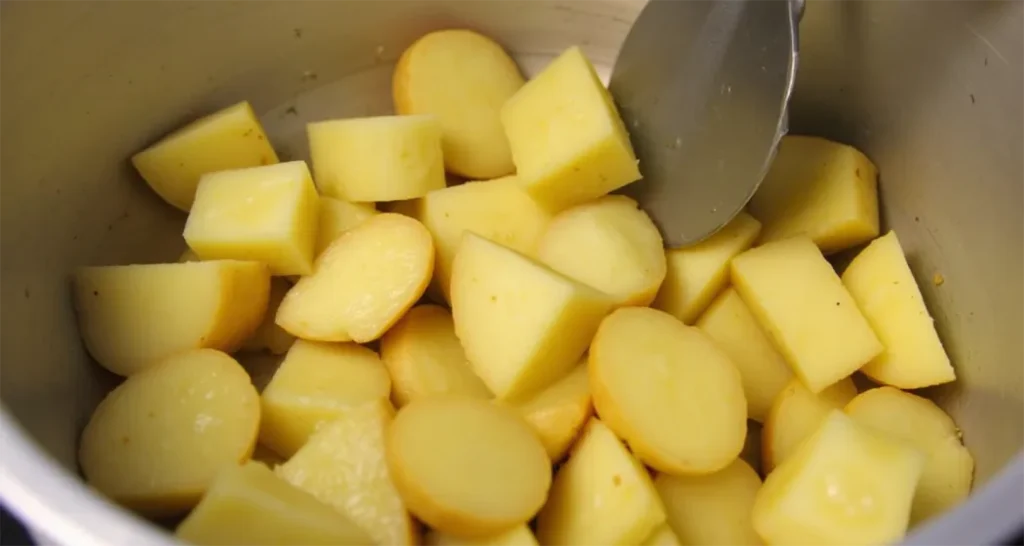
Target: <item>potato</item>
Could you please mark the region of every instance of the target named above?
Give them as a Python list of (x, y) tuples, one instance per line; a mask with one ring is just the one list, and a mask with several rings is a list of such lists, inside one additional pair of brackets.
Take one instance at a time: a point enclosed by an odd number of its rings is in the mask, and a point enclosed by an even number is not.
[(795, 377), (778, 395), (767, 416), (762, 431), (762, 455), (763, 469), (766, 474), (772, 472), (775, 467), (791, 455), (801, 443), (817, 429), (824, 418), (834, 409), (841, 409), (857, 395), (856, 387), (850, 379), (841, 380), (817, 394), (812, 393)]
[(603, 86), (592, 66), (578, 47), (572, 47), (563, 53), (505, 103), (500, 114), (520, 182), (530, 195), (553, 213), (594, 199), (639, 179), (641, 175), (628, 135), (610, 94)]
[(507, 532), (494, 536), (483, 538), (469, 539), (462, 537), (457, 537), (434, 531), (427, 533), (425, 540), (426, 546), (538, 546), (538, 542), (527, 525), (520, 525)]
[(395, 201), (420, 197), (432, 190), (444, 188), (446, 184), (442, 157), (441, 127), (436, 117), (427, 115), (391, 116), (323, 121), (308, 124), (307, 130), (314, 177), (321, 192), (325, 195), (351, 202)]
[(589, 356), (589, 376), (596, 412), (615, 434), (625, 440), (639, 459), (652, 468), (668, 473), (702, 474), (714, 472), (726, 466), (740, 454), (746, 434), (747, 408), (739, 372), (729, 359), (698, 329), (686, 326), (667, 313), (647, 308), (623, 308), (614, 312), (603, 321), (591, 345)]
[(771, 405), (779, 393), (793, 377), (791, 370), (758, 324), (752, 313), (734, 289), (730, 287), (717, 298), (698, 319), (696, 326), (715, 342), (737, 367), (740, 372), (748, 408), (748, 417), (758, 422), (764, 422)]
[(564, 458), (580, 431), (593, 414), (593, 409), (586, 363), (586, 356), (578, 366), (566, 376), (527, 400), (514, 406), (527, 423), (531, 426), (542, 442), (552, 462), (558, 462)]
[(864, 243), (879, 235), (879, 224), (877, 190), (877, 169), (867, 157), (853, 147), (815, 137), (790, 135), (781, 140), (775, 160), (761, 185), (748, 204), (749, 212), (762, 222), (761, 242), (768, 242), (801, 236), (809, 237), (826, 255)]
[(454, 263), (451, 284), (452, 307), (456, 333), (475, 372), (499, 399), (523, 399), (543, 389), (568, 372), (586, 350), (601, 320), (611, 308), (611, 301), (606, 295), (563, 276), (513, 250), (471, 233), (466, 233)]
[(178, 353), (130, 377), (107, 395), (92, 415), (82, 434), (78, 457), (83, 474), (90, 485), (116, 502), (149, 516), (175, 515), (194, 507), (220, 471), (247, 460), (254, 449), (260, 416), (258, 396), (243, 368), (228, 355), (211, 348)]
[(761, 479), (753, 469), (744, 461), (737, 459), (722, 469), (712, 474), (700, 476), (674, 476), (660, 473), (655, 480), (654, 484), (664, 504), (669, 525), (678, 537), (678, 544), (695, 546), (714, 545), (757, 545), (761, 542), (752, 525), (751, 516), (755, 495), (761, 486)]
[(131, 158), (132, 163), (149, 186), (168, 203), (186, 212), (190, 210), (200, 178), (204, 174), (218, 171), (275, 164), (278, 159), (249, 103), (244, 101), (195, 121), (175, 131)]
[(388, 398), (391, 385), (389, 377), (378, 356), (370, 349), (350, 343), (330, 343), (296, 340), (261, 396), (262, 418), (260, 429), (260, 442), (287, 459), (302, 447), (319, 426), (342, 415), (346, 408)]
[(386, 399), (346, 409), (339, 418), (323, 425), (292, 458), (275, 469), (276, 474), (341, 512), (367, 532), (376, 544), (412, 546), (419, 543), (419, 531), (407, 511), (395, 487), (385, 461), (385, 432), (392, 422), (394, 410)]
[(191, 249), (185, 249), (179, 257), (177, 261), (180, 263), (193, 262), (202, 261)]
[(199, 505), (177, 528), (175, 533), (179, 539), (196, 545), (265, 545), (269, 546), (316, 545), (363, 546), (372, 542), (367, 533), (347, 518), (311, 495), (289, 484), (262, 464), (251, 462), (239, 467), (229, 467), (219, 474)]
[(672, 529), (666, 524), (662, 524), (655, 529), (641, 544), (643, 546), (681, 546), (678, 538)]
[(296, 338), (275, 324), (275, 318), (277, 310), (287, 291), (291, 288), (291, 284), (285, 279), (275, 276), (271, 281), (267, 308), (262, 321), (253, 335), (244, 342), (241, 349), (245, 351), (257, 351), (266, 350), (273, 354), (278, 355), (287, 352)]
[(372, 203), (351, 203), (330, 197), (319, 196), (319, 213), (318, 218), (319, 222), (315, 250), (315, 255), (319, 256), (332, 242), (345, 232), (357, 226), (378, 213)]
[(842, 275), (842, 281), (884, 346), (884, 351), (860, 370), (877, 382), (905, 389), (916, 389), (954, 381), (955, 373), (941, 342), (895, 233), (891, 231), (870, 244), (853, 259)]
[(433, 244), (429, 233), (418, 221), (396, 214), (378, 214), (342, 235), (318, 258), (312, 275), (301, 278), (285, 297), (277, 312), (276, 323), (290, 333), (304, 339), (323, 341), (353, 341), (364, 343), (378, 339), (392, 325), (421, 297), (431, 277), (434, 257)]
[(515, 63), (499, 45), (488, 38), (468, 30), (454, 29), (431, 32), (421, 37), (404, 52), (397, 63), (392, 81), (395, 111), (400, 114), (436, 114), (442, 130), (442, 145), (445, 167), (449, 171), (468, 178), (487, 179), (511, 174), (515, 169), (499, 115), (502, 106), (525, 82)]
[(964, 500), (970, 492), (974, 469), (974, 459), (961, 442), (960, 433), (952, 419), (930, 400), (889, 387), (882, 387), (862, 392), (846, 406), (844, 411), (855, 421), (865, 426), (908, 442), (925, 454), (926, 459), (922, 475), (916, 490), (911, 511), (911, 524), (916, 524), (943, 513)]
[(381, 357), (393, 381), (392, 401), (399, 408), (418, 398), (441, 394), (457, 394), (489, 400), (492, 395), (480, 378), (474, 373), (456, 336), (452, 316), (446, 309), (435, 305), (420, 305), (412, 309), (382, 337), (380, 345)]
[(691, 325), (728, 283), (730, 262), (733, 258), (751, 247), (760, 230), (760, 222), (741, 211), (732, 221), (705, 241), (689, 247), (665, 250), (667, 265), (667, 274), (652, 306), (671, 314), (686, 324)]
[(537, 538), (541, 544), (555, 546), (571, 546), (593, 544), (639, 544), (665, 522), (665, 512), (648, 472), (600, 420), (592, 417), (567, 461), (556, 473), (549, 498), (537, 519), (536, 528)]
[(882, 352), (883, 347), (854, 301), (830, 265), (810, 239), (801, 237), (766, 244), (737, 256), (732, 262), (732, 279), (737, 291), (784, 357), (793, 371), (812, 392), (819, 392), (828, 386), (848, 376)]
[(591, 202), (567, 209), (553, 219), (539, 242), (537, 254), (539, 260), (558, 272), (610, 295), (622, 306), (632, 305), (645, 306), (652, 302), (665, 276), (666, 266), (661, 235), (647, 214), (638, 208), (637, 203), (628, 197), (617, 195), (603, 197)]
[(895, 543), (903, 537), (907, 529), (912, 497), (924, 463), (924, 457), (914, 448), (857, 424), (838, 410), (832, 410), (820, 427), (794, 454), (769, 475), (755, 499), (752, 515), (754, 528), (767, 544), (848, 544), (853, 545)]
[(387, 459), (390, 472), (396, 486), (411, 513), (434, 529), (457, 536), (470, 537), (487, 537), (506, 532), (529, 521), (543, 505), (551, 484), (550, 462), (540, 441), (514, 411), (476, 398), (454, 395), (441, 395), (414, 400), (399, 411), (387, 434)]
[(269, 448), (257, 442), (250, 460), (263, 464), (271, 469), (285, 462), (285, 459)]
[(90, 354), (107, 370), (122, 376), (130, 375), (169, 355), (189, 349), (212, 348), (233, 353), (255, 332), (267, 308), (270, 278), (267, 267), (256, 262), (219, 261), (165, 264), (90, 267), (78, 269), (73, 276), (73, 296), (80, 333)]

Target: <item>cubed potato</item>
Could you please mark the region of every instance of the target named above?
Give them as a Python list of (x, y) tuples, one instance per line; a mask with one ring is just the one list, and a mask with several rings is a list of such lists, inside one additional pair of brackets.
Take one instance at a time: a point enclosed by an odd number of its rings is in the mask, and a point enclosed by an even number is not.
[(666, 274), (666, 261), (660, 232), (645, 212), (639, 209), (637, 203), (628, 197), (617, 195), (605, 197), (565, 210), (552, 220), (539, 242), (537, 254), (539, 260), (558, 272), (610, 295), (622, 306), (646, 306), (652, 302)]
[(735, 289), (730, 287), (717, 298), (698, 319), (696, 326), (711, 338), (720, 349), (727, 355), (740, 371), (748, 407), (748, 417), (758, 422), (764, 422), (770, 407), (780, 391), (789, 383), (793, 375), (781, 354), (775, 348)]
[(253, 335), (242, 344), (242, 351), (258, 351), (265, 350), (276, 355), (285, 354), (296, 338), (280, 327), (275, 322), (276, 312), (287, 291), (291, 288), (291, 284), (282, 277), (273, 277), (271, 281), (267, 308), (261, 323)]
[(746, 545), (755, 546), (762, 542), (754, 530), (751, 519), (755, 496), (762, 483), (756, 472), (744, 461), (738, 459), (713, 474), (698, 476), (675, 476), (667, 474), (658, 475), (654, 483), (664, 505), (669, 526), (675, 533), (679, 544), (697, 546), (713, 545), (732, 546)]
[(873, 431), (856, 423), (840, 411), (832, 410), (816, 433), (769, 476), (755, 498), (752, 516), (755, 530), (769, 544), (859, 545), (897, 543), (907, 531), (912, 499), (924, 464), (923, 455), (909, 445)]
[(353, 203), (325, 196), (319, 196), (319, 223), (315, 251), (315, 255), (319, 256), (331, 243), (347, 231), (357, 226), (378, 213), (372, 203)]
[(845, 413), (860, 424), (908, 442), (925, 454), (926, 459), (922, 475), (916, 490), (911, 511), (911, 524), (919, 523), (945, 512), (964, 500), (970, 492), (974, 469), (974, 458), (962, 443), (959, 431), (952, 419), (930, 400), (889, 387), (882, 387), (865, 391), (852, 400), (845, 408)]
[(842, 281), (884, 346), (883, 352), (865, 365), (860, 371), (877, 382), (905, 389), (916, 389), (955, 381), (956, 375), (939, 338), (918, 286), (915, 281), (895, 232), (890, 232), (870, 244), (853, 259), (842, 275)]
[(809, 237), (826, 255), (864, 243), (879, 235), (879, 224), (877, 190), (877, 169), (867, 157), (853, 147), (816, 137), (789, 135), (781, 140), (776, 157), (767, 175), (747, 206), (751, 214), (762, 222), (761, 243), (801, 236)]
[(499, 44), (484, 36), (468, 30), (453, 29), (431, 32), (421, 37), (402, 54), (395, 68), (392, 84), (395, 111), (400, 114), (434, 114), (441, 125), (444, 163), (448, 171), (470, 178), (487, 179), (511, 174), (515, 169), (499, 115), (502, 106), (525, 82), (517, 66)]
[(608, 92), (600, 81), (593, 67), (578, 47), (572, 47), (563, 53), (505, 103), (501, 111), (501, 120), (509, 142), (519, 181), (534, 198), (551, 211), (558, 211), (594, 199), (639, 179), (641, 175), (626, 129)]
[(275, 472), (293, 485), (307, 492), (341, 512), (367, 532), (376, 544), (411, 546), (420, 543), (419, 530), (409, 514), (393, 482), (385, 460), (385, 434), (393, 419), (394, 410), (386, 399), (346, 409), (340, 418), (323, 425), (291, 459), (276, 468)]
[(733, 258), (751, 247), (760, 230), (760, 222), (742, 211), (730, 223), (706, 240), (690, 247), (665, 250), (667, 265), (667, 273), (652, 307), (668, 312), (686, 324), (692, 324), (719, 293), (727, 286), (729, 279), (729, 266)]
[(793, 371), (812, 392), (819, 392), (828, 386), (848, 376), (882, 352), (882, 345), (838, 276), (810, 239), (801, 237), (766, 244), (737, 256), (732, 262), (732, 280), (737, 291), (782, 354)]
[(664, 508), (646, 468), (638, 462), (614, 434), (598, 419), (592, 417), (567, 461), (556, 473), (549, 498), (537, 519), (536, 532), (539, 543), (554, 546), (572, 546), (592, 544), (639, 544), (666, 521)]
[(789, 457), (803, 441), (815, 431), (823, 420), (832, 410), (841, 409), (857, 395), (856, 387), (850, 379), (841, 380), (817, 394), (812, 393), (795, 377), (779, 394), (773, 404), (764, 423), (761, 442), (763, 470), (766, 474), (772, 472), (776, 466)]
[(610, 310), (612, 302), (608, 296), (559, 274), (513, 250), (471, 233), (466, 233), (453, 265), (451, 286), (452, 306), (456, 333), (475, 372), (499, 399), (523, 399), (540, 391), (568, 372), (586, 350), (601, 320)]
[(272, 546), (314, 545), (335, 546), (364, 546), (372, 541), (367, 533), (346, 517), (309, 494), (289, 484), (262, 464), (251, 462), (244, 465), (225, 469), (217, 477), (198, 506), (177, 528), (175, 533), (179, 539), (197, 545), (224, 546), (230, 545), (245, 546), (259, 545)]
[(739, 372), (726, 355), (700, 330), (685, 325), (667, 313), (653, 309), (627, 307), (615, 311), (603, 321), (590, 347), (589, 374), (594, 406), (598, 415), (617, 435), (628, 443), (634, 454), (647, 465), (663, 473), (706, 474), (722, 469), (740, 454), (746, 434), (747, 408)]
[(538, 546), (538, 542), (527, 525), (520, 525), (510, 531), (494, 536), (482, 538), (473, 538), (457, 537), (435, 531), (428, 532), (425, 539), (426, 546)]
[(187, 349), (210, 348), (233, 352), (257, 330), (267, 308), (270, 280), (269, 270), (259, 262), (221, 261), (141, 265), (88, 267), (77, 270), (73, 277), (73, 295), (80, 333), (89, 352), (96, 361), (111, 372), (124, 376), (134, 373), (162, 358)]
[(484, 400), (457, 395), (440, 395), (414, 400), (399, 411), (387, 433), (387, 461), (394, 483), (411, 513), (433, 529), (457, 536), (484, 538), (507, 532), (528, 522), (542, 508), (551, 484), (550, 462), (542, 445), (531, 429), (513, 410)]
[(331, 244), (317, 260), (313, 274), (301, 278), (286, 295), (277, 312), (275, 323), (299, 338), (322, 341), (353, 341), (364, 343), (378, 339), (421, 297), (431, 277), (434, 259), (434, 249), (430, 234), (418, 221), (398, 214), (378, 214), (347, 232)]
[(211, 348), (177, 353), (130, 377), (108, 394), (95, 410), (82, 434), (78, 457), (83, 474), (90, 485), (114, 501), (148, 516), (168, 516), (182, 513), (194, 507), (219, 472), (247, 460), (254, 449), (260, 416), (258, 395), (244, 369), (228, 355)]
[(441, 127), (436, 117), (431, 115), (391, 116), (333, 120), (310, 123), (307, 127), (311, 160), (316, 183), (322, 194), (351, 202), (377, 202), (402, 200), (420, 197), (433, 190), (444, 188), (446, 184), (442, 156)]
[(420, 305), (412, 309), (382, 337), (380, 345), (381, 357), (392, 379), (392, 400), (399, 408), (418, 398), (443, 394), (455, 394), (484, 399), (491, 399), (492, 395), (483, 382), (473, 371), (455, 333), (452, 315), (447, 309), (434, 305)]
[(304, 161), (296, 161), (275, 165), (212, 173), (203, 176), (196, 191), (196, 196), (183, 235), (189, 246), (202, 260), (235, 259), (257, 261), (267, 264), (274, 275), (306, 275), (312, 272), (318, 221), (317, 194)]
[(346, 408), (388, 398), (391, 385), (389, 377), (377, 354), (367, 348), (351, 343), (330, 343), (296, 340), (261, 396), (262, 418), (260, 428), (260, 442), (286, 458), (293, 456), (321, 425), (342, 415)]
[(641, 544), (643, 546), (680, 546), (680, 542), (675, 533), (668, 524), (662, 524), (655, 529)]
[(531, 426), (542, 442), (552, 462), (560, 462), (564, 457), (584, 426), (593, 414), (593, 408), (585, 356), (578, 366), (566, 376), (537, 394), (514, 406), (527, 423)]
[(278, 162), (277, 155), (269, 142), (259, 121), (246, 100), (195, 121), (168, 135), (148, 148), (134, 155), (131, 160), (138, 172), (154, 191), (170, 204), (186, 212), (190, 210), (200, 178), (204, 174), (220, 171), (274, 164)]

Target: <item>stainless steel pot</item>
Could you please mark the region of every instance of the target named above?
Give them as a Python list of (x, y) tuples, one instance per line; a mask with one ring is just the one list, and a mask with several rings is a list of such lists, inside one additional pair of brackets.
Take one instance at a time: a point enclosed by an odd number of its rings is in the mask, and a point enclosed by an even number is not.
[[(404, 46), (426, 31), (444, 27), (471, 27), (495, 37), (515, 53), (526, 73), (533, 73), (561, 49), (576, 43), (607, 70), (642, 1), (503, 1), (469, 2), (8, 2), (0, 5), (0, 327), (0, 496), (29, 525), (61, 544), (161, 544), (173, 539), (92, 494), (76, 477), (76, 437), (96, 402), (115, 381), (89, 362), (75, 332), (66, 274), (77, 265), (169, 260), (182, 250), (182, 215), (160, 201), (134, 174), (125, 158), (164, 133), (201, 114), (246, 97), (254, 104), (283, 157), (304, 157), (304, 123), (309, 119), (384, 113), (390, 109), (389, 80), (392, 64)], [(956, 418), (977, 461), (976, 490), (968, 503), (918, 529), (907, 541), (920, 544), (977, 544), (997, 541), (1024, 523), (1024, 351), (1021, 344), (1024, 261), (1022, 95), (1024, 4), (1017, 2), (820, 2), (810, 1), (802, 24), (801, 65), (790, 117), (794, 132), (823, 135), (859, 146), (880, 166), (884, 223), (898, 231), (961, 380), (956, 385), (927, 392)]]

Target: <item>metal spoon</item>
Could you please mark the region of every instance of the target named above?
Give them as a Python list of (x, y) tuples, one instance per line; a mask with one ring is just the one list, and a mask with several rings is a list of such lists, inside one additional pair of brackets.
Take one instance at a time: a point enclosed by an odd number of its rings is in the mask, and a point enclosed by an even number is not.
[(743, 209), (767, 172), (778, 143), (787, 130), (787, 107), (797, 67), (798, 40), (797, 27), (803, 6), (803, 0), (650, 0), (634, 23), (615, 64), (609, 86), (630, 132), (644, 178), (622, 189), (637, 200), (659, 228), (667, 247), (675, 248), (694, 244), (715, 233)]

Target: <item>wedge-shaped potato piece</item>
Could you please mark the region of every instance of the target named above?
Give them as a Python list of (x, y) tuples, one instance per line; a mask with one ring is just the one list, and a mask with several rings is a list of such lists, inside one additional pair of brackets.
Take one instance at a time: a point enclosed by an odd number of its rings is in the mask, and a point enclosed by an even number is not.
[(433, 190), (444, 188), (446, 184), (442, 156), (441, 127), (436, 117), (431, 115), (391, 116), (334, 120), (311, 123), (307, 126), (310, 154), (316, 183), (323, 194), (350, 202), (395, 201), (420, 197)]
[(884, 351), (860, 370), (877, 382), (905, 389), (915, 389), (954, 381), (956, 377), (953, 368), (940, 340), (895, 232), (891, 231), (870, 244), (854, 258), (843, 273), (842, 281), (885, 347)]
[(432, 528), (452, 535), (470, 537), (487, 537), (506, 532), (529, 521), (543, 505), (551, 484), (550, 462), (539, 439), (514, 411), (485, 400), (455, 395), (441, 395), (414, 400), (399, 411), (387, 434), (387, 458), (391, 475), (410, 512)]
[(236, 545), (240, 546), (261, 545), (271, 546), (314, 545), (363, 546), (372, 542), (368, 534), (346, 517), (314, 497), (283, 480), (262, 464), (250, 462), (242, 466), (227, 468), (219, 474), (198, 506), (176, 529), (177, 537), (192, 544), (203, 545)]
[(822, 421), (832, 410), (841, 409), (857, 395), (857, 390), (851, 379), (844, 379), (816, 394), (810, 392), (798, 379), (794, 378), (779, 394), (773, 404), (764, 423), (761, 440), (763, 469), (766, 474), (772, 472), (776, 466), (785, 460), (798, 448), (801, 443), (817, 429)]
[(296, 340), (261, 396), (262, 418), (260, 429), (260, 441), (285, 458), (292, 456), (323, 423), (340, 417), (347, 408), (369, 402), (388, 399), (391, 385), (387, 372), (376, 353), (369, 349), (352, 343), (330, 343)]
[(654, 483), (665, 507), (668, 523), (678, 538), (678, 544), (695, 546), (712, 545), (732, 546), (737, 545), (757, 545), (761, 542), (752, 525), (751, 514), (755, 496), (761, 485), (761, 479), (753, 469), (743, 461), (738, 459), (713, 474), (698, 476), (674, 476), (666, 474), (658, 475)]
[(665, 512), (647, 470), (632, 455), (613, 433), (598, 419), (592, 417), (566, 463), (558, 469), (548, 500), (538, 517), (536, 526), (537, 538), (541, 544), (556, 546), (573, 546), (587, 544), (639, 544), (665, 521)]
[(919, 523), (946, 511), (964, 500), (970, 492), (974, 469), (973, 457), (962, 443), (959, 431), (952, 419), (930, 400), (889, 387), (883, 387), (862, 392), (846, 406), (845, 411), (853, 420), (866, 426), (909, 442), (926, 455), (925, 466), (914, 496), (911, 514), (911, 524)]
[(810, 240), (805, 237), (770, 243), (743, 253), (732, 261), (732, 278), (735, 288), (795, 373), (812, 392), (819, 392), (828, 386), (848, 376), (881, 353), (883, 348), (864, 316), (830, 265)]
[(816, 137), (802, 136), (786, 136), (781, 140), (776, 157), (767, 175), (748, 205), (751, 214), (763, 223), (761, 242), (767, 242), (802, 236), (810, 237), (825, 255), (864, 243), (879, 235), (879, 224), (877, 190), (877, 169), (866, 156), (852, 147)]
[(540, 261), (561, 273), (612, 296), (619, 305), (646, 306), (652, 302), (665, 276), (666, 264), (661, 235), (651, 219), (628, 197), (616, 195), (603, 197), (594, 201), (565, 210), (554, 218), (539, 242), (537, 254)]
[(434, 114), (441, 125), (444, 162), (448, 171), (470, 178), (487, 179), (511, 174), (515, 169), (499, 115), (502, 106), (525, 82), (515, 63), (498, 44), (486, 37), (468, 30), (455, 29), (432, 32), (420, 38), (403, 53), (395, 68), (392, 87), (395, 109), (398, 114)]
[(434, 251), (430, 233), (417, 221), (398, 214), (379, 214), (342, 235), (318, 258), (312, 275), (301, 278), (285, 297), (277, 312), (276, 323), (290, 333), (304, 339), (324, 341), (354, 341), (363, 343), (378, 339), (392, 325), (421, 297), (430, 279), (433, 267)]
[(270, 280), (269, 270), (259, 262), (220, 261), (142, 265), (87, 267), (77, 270), (73, 277), (73, 295), (80, 333), (90, 354), (106, 369), (121, 376), (131, 375), (160, 359), (187, 349), (212, 348), (230, 352), (237, 350), (257, 329), (267, 308)]
[(275, 472), (293, 485), (310, 493), (348, 517), (368, 533), (376, 544), (412, 546), (419, 543), (419, 533), (394, 485), (385, 460), (385, 434), (392, 421), (394, 411), (387, 399), (345, 409), (340, 418), (323, 425), (291, 459), (276, 468)]
[(451, 313), (442, 307), (434, 305), (420, 305), (412, 309), (382, 337), (380, 345), (381, 357), (391, 376), (393, 385), (392, 400), (399, 408), (418, 398), (442, 394), (456, 394), (490, 400), (492, 395), (480, 378), (474, 373), (456, 336)]
[(501, 119), (509, 142), (519, 181), (536, 200), (553, 212), (594, 199), (639, 179), (641, 175), (627, 132), (608, 91), (604, 88), (592, 66), (578, 47), (572, 47), (563, 53), (505, 103), (501, 112)]
[(509, 531), (493, 536), (482, 538), (471, 538), (457, 537), (436, 531), (428, 532), (425, 538), (426, 546), (538, 546), (538, 542), (527, 525), (520, 525)]
[(132, 163), (151, 188), (167, 202), (185, 212), (191, 208), (200, 177), (205, 174), (225, 170), (237, 169), (278, 163), (278, 159), (249, 103), (244, 101), (195, 121), (179, 129), (132, 157)]
[(736, 291), (730, 287), (718, 297), (697, 321), (696, 326), (711, 338), (739, 369), (748, 406), (748, 417), (758, 422), (764, 422), (771, 405), (781, 390), (789, 383), (793, 375), (785, 361), (772, 344)]
[(662, 524), (655, 529), (641, 544), (643, 546), (680, 546), (680, 542), (675, 533), (668, 524)]
[(78, 455), (83, 474), (89, 484), (116, 502), (150, 516), (164, 516), (182, 513), (195, 505), (220, 471), (247, 460), (254, 449), (260, 416), (258, 395), (244, 369), (228, 355), (211, 348), (178, 353), (132, 376), (108, 394), (95, 410), (83, 432)]
[(316, 242), (315, 255), (319, 256), (331, 243), (347, 231), (357, 226), (378, 213), (372, 203), (351, 203), (342, 200), (324, 196), (319, 196), (319, 224)]
[(731, 222), (707, 240), (690, 247), (665, 250), (667, 262), (667, 274), (654, 302), (653, 307), (666, 311), (687, 324), (692, 324), (729, 282), (729, 264), (733, 258), (751, 247), (760, 230), (760, 222), (741, 211)]
[(607, 425), (629, 444), (631, 449), (642, 462), (663, 473), (707, 474), (723, 468), (740, 454), (746, 434), (747, 407), (739, 372), (726, 355), (700, 330), (686, 326), (669, 314), (649, 308), (623, 308), (614, 312), (603, 321), (591, 345), (589, 356), (589, 375), (595, 409)]
[(593, 414), (593, 409), (586, 363), (586, 356), (583, 361), (566, 376), (515, 407), (541, 440), (552, 462), (559, 462), (566, 454), (581, 430)]
[(606, 295), (561, 275), (519, 253), (471, 233), (466, 233), (454, 263), (451, 290), (455, 330), (476, 373), (499, 399), (522, 399), (538, 392), (569, 371), (586, 350), (601, 320), (611, 308), (611, 301)]
[(287, 291), (291, 288), (291, 284), (283, 278), (273, 277), (271, 281), (267, 309), (264, 315), (263, 320), (253, 335), (242, 346), (243, 351), (255, 351), (266, 350), (276, 355), (286, 353), (296, 338), (287, 332), (275, 323), (276, 312)]
[(855, 545), (896, 543), (907, 531), (912, 499), (925, 462), (922, 454), (911, 446), (859, 425), (838, 410), (833, 410), (824, 420), (820, 428), (788, 459), (769, 475), (755, 499), (752, 513), (754, 529), (768, 544), (805, 545), (849, 544)]

